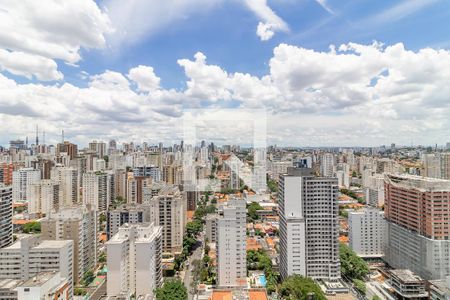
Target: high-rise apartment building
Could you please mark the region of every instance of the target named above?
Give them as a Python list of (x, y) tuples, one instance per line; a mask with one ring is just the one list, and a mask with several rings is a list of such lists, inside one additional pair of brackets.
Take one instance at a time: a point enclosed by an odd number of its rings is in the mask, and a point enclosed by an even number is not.
[(2, 176), (3, 178), (1, 182), (5, 184), (6, 185), (11, 185), (13, 176), (14, 166), (12, 163), (3, 163), (1, 164), (0, 165), (0, 169), (2, 169)]
[(338, 239), (339, 235), (338, 212), (338, 182), (336, 178), (320, 177), (313, 176), (312, 169), (289, 168), (287, 174), (280, 176), (278, 197), (280, 224), (280, 274), (284, 278), (292, 274), (296, 274), (313, 278), (333, 281), (340, 279), (340, 267)]
[(125, 169), (115, 169), (114, 172), (114, 182), (115, 180), (114, 187), (115, 191), (114, 192), (114, 198), (118, 197), (119, 196), (126, 200), (127, 196), (127, 191), (128, 175)]
[(424, 154), (422, 156), (422, 160), (424, 173), (423, 175), (427, 177), (437, 178), (444, 179), (450, 179), (450, 153), (446, 152), (442, 152), (444, 153), (440, 153)]
[(181, 253), (183, 246), (183, 239), (186, 223), (186, 202), (179, 190), (177, 186), (163, 186), (157, 195), (145, 202), (150, 204), (150, 222), (151, 222), (162, 227), (162, 246), (164, 252), (173, 253)]
[(228, 287), (239, 286), (246, 282), (247, 271), (246, 268), (246, 202), (241, 199), (230, 199), (227, 203), (219, 209), (219, 216), (216, 222), (216, 242), (217, 264), (217, 274), (218, 286), (223, 287)]
[(73, 291), (73, 241), (69, 240), (53, 241), (46, 240), (40, 241), (38, 237), (34, 236), (28, 236), (17, 241), (13, 244), (7, 247), (0, 249), (0, 279), (14, 279), (27, 280), (42, 272), (59, 272), (62, 278), (66, 278), (69, 284), (69, 298), (72, 299)]
[(89, 149), (96, 152), (97, 156), (100, 158), (102, 158), (107, 154), (106, 149), (106, 143), (101, 141), (95, 141), (95, 140), (89, 143)]
[(52, 211), (58, 211), (60, 207), (60, 185), (52, 180), (47, 179), (38, 181), (30, 185), (28, 191), (29, 213), (41, 215), (44, 214), (47, 216), (51, 214)]
[(387, 231), (385, 255), (385, 259), (393, 268), (409, 269), (426, 279), (442, 279), (450, 275), (450, 229), (449, 225), (450, 215), (450, 181), (446, 180), (408, 175), (398, 175), (386, 174), (385, 179), (385, 217), (387, 221)]
[(386, 223), (384, 219), (384, 212), (375, 207), (368, 207), (358, 211), (349, 212), (348, 216), (349, 232), (348, 234), (349, 238), (349, 245), (356, 254), (361, 257), (365, 257), (369, 258), (374, 257), (382, 257), (384, 254), (384, 250), (386, 227)]
[(133, 175), (136, 177), (151, 177), (153, 181), (153, 182), (157, 182), (161, 181), (161, 175), (160, 168), (156, 166), (152, 165), (148, 165), (150, 166), (145, 166), (137, 167), (133, 169)]
[(40, 170), (38, 170), (31, 168), (23, 168), (13, 172), (13, 180), (12, 184), (13, 188), (13, 201), (18, 202), (27, 202), (27, 192), (30, 186), (41, 179), (41, 174)]
[(151, 185), (153, 179), (149, 176), (144, 177), (142, 176), (138, 176), (132, 175), (134, 174), (130, 172), (128, 175), (127, 180), (127, 192), (126, 196), (127, 200), (127, 203), (134, 204), (139, 204), (143, 202), (143, 189)]
[(162, 255), (162, 246), (161, 240), (162, 228), (153, 224), (130, 225), (128, 224), (120, 227), (118, 232), (106, 243), (107, 253), (108, 278), (107, 283), (107, 293), (108, 297), (124, 297), (125, 300), (132, 295), (137, 299), (153, 299), (153, 291), (162, 284), (162, 269), (161, 265)]
[(114, 198), (114, 176), (111, 174), (100, 172), (88, 172), (83, 175), (83, 203), (91, 206), (95, 210), (106, 211), (109, 205)]
[(85, 207), (62, 208), (58, 213), (52, 214), (41, 221), (41, 238), (45, 240), (72, 240), (74, 243), (73, 247), (74, 259), (74, 280), (78, 283), (86, 272), (91, 270), (95, 267), (97, 260), (97, 225), (98, 221), (96, 212)]
[(332, 177), (333, 175), (333, 168), (335, 163), (334, 159), (335, 161), (334, 155), (331, 153), (326, 153), (321, 156), (320, 167), (320, 172), (323, 177)]
[(0, 183), (0, 248), (8, 246), (12, 243), (13, 239), (13, 230), (12, 217), (13, 213), (12, 202), (12, 187), (4, 185), (5, 184)]
[(79, 172), (76, 168), (72, 168), (60, 166), (56, 166), (56, 167), (52, 169), (50, 178), (55, 182), (59, 183), (59, 189), (60, 195), (59, 195), (61, 207), (70, 207), (75, 204), (79, 203), (79, 189), (80, 187)]
[(65, 141), (62, 143), (58, 143), (57, 146), (56, 151), (56, 155), (58, 156), (62, 153), (67, 153), (68, 157), (69, 155), (70, 160), (72, 160), (77, 157), (78, 153), (78, 149), (76, 144), (70, 143), (69, 141)]
[(108, 239), (115, 235), (118, 231), (120, 227), (126, 223), (131, 224), (138, 224), (143, 223), (150, 222), (150, 206), (147, 204), (133, 205), (127, 204), (112, 210), (107, 210), (107, 225), (106, 230)]

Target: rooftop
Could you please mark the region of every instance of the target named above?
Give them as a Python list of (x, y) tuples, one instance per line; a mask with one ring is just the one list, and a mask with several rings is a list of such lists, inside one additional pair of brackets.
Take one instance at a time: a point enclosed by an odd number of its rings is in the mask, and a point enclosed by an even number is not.
[(415, 189), (423, 192), (428, 191), (450, 191), (450, 180), (441, 179), (405, 174), (385, 174), (385, 181), (394, 186), (406, 188)]
[(21, 282), (20, 280), (16, 279), (3, 279), (1, 280), (0, 281), (0, 290), (5, 289), (13, 289), (18, 286)]
[(423, 279), (417, 275), (412, 272), (411, 270), (407, 269), (400, 269), (396, 270), (392, 270), (390, 271), (391, 275), (395, 276), (396, 277), (403, 282), (407, 283), (408, 282), (418, 282), (423, 281)]
[(32, 248), (35, 249), (41, 249), (56, 248), (60, 248), (69, 244), (73, 244), (73, 241), (71, 240), (45, 240), (41, 242), (36, 246)]
[(31, 287), (40, 286), (42, 285), (53, 278), (55, 276), (59, 273), (55, 272), (42, 272), (24, 282), (24, 283), (20, 285), (23, 287)]

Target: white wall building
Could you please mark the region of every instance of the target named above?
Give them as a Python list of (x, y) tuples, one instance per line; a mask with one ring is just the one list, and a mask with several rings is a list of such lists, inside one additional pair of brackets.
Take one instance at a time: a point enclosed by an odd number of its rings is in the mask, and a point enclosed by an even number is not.
[(217, 264), (217, 278), (219, 287), (230, 287), (242, 285), (242, 281), (245, 281), (247, 275), (246, 264), (246, 204), (245, 200), (239, 199), (230, 199), (227, 204), (219, 209), (219, 216), (216, 222), (216, 242)]
[(325, 177), (332, 177), (333, 175), (333, 166), (335, 165), (334, 156), (332, 153), (325, 153), (321, 156), (320, 167), (321, 175)]
[(42, 214), (49, 215), (53, 211), (57, 211), (60, 206), (60, 185), (52, 180), (45, 179), (36, 182), (30, 185), (28, 191), (29, 213), (34, 214)]
[(71, 208), (63, 208), (57, 213), (51, 214), (41, 221), (41, 238), (45, 240), (73, 240), (74, 244), (74, 276), (75, 282), (79, 282), (83, 276), (85, 272), (92, 270), (95, 266), (97, 262), (97, 227), (98, 221), (96, 212), (85, 207), (73, 207)]
[(155, 226), (153, 224), (131, 225), (127, 224), (121, 227), (116, 235), (115, 235), (106, 243), (107, 251), (107, 264), (108, 268), (107, 283), (107, 295), (110, 297), (117, 297), (122, 296), (127, 297), (134, 295), (136, 299), (153, 300), (153, 291), (162, 284), (162, 270), (161, 266), (162, 252), (161, 238), (162, 230), (161, 226)]
[(66, 278), (62, 278), (59, 272), (43, 272), (39, 273), (26, 281), (18, 285), (16, 289), (17, 295), (17, 299), (24, 300), (66, 300), (71, 299), (70, 290), (69, 291), (70, 286), (68, 281)]
[(13, 202), (27, 202), (27, 191), (30, 185), (40, 180), (41, 178), (41, 171), (31, 168), (23, 168), (13, 172), (13, 178), (12, 182), (13, 190)]
[(368, 207), (358, 211), (349, 212), (348, 216), (349, 232), (349, 245), (356, 254), (362, 257), (382, 257), (384, 254), (384, 249), (386, 233), (386, 223), (384, 219), (384, 212), (375, 207)]
[(113, 175), (105, 173), (99, 172), (89, 172), (84, 174), (83, 175), (83, 203), (87, 205), (91, 205), (94, 210), (105, 211), (108, 207), (110, 203), (113, 199), (114, 193), (114, 184)]
[(66, 278), (69, 284), (69, 294), (71, 300), (73, 293), (73, 241), (69, 240), (55, 241), (45, 240), (40, 242), (37, 236), (28, 236), (17, 241), (13, 244), (0, 250), (0, 279), (14, 279), (27, 280), (42, 272), (59, 272), (63, 278)]
[(339, 235), (338, 212), (338, 183), (336, 178), (314, 177), (311, 169), (292, 168), (288, 170), (288, 174), (280, 176), (279, 191), (280, 241), (280, 273), (283, 278), (295, 274), (306, 276), (316, 279), (321, 279), (334, 281), (340, 279), (340, 267), (338, 239)]
[(57, 166), (51, 170), (51, 179), (59, 184), (60, 196), (61, 201), (60, 203), (61, 207), (69, 207), (75, 204), (79, 203), (79, 181), (78, 170), (74, 168), (63, 167), (61, 166)]

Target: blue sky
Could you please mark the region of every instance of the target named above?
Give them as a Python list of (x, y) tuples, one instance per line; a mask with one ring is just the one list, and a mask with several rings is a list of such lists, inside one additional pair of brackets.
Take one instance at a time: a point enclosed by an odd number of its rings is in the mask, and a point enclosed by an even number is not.
[[(70, 139), (83, 143), (95, 138), (124, 140), (128, 138), (171, 141), (179, 139), (181, 130), (172, 129), (182, 121), (184, 108), (229, 107), (246, 109), (267, 108), (269, 142), (287, 145), (352, 145), (409, 144), (411, 140), (426, 144), (445, 143), (450, 131), (447, 92), (445, 83), (449, 69), (450, 27), (450, 2), (445, 0), (401, 0), (397, 1), (343, 0), (175, 0), (162, 2), (158, 0), (101, 1), (87, 0), (43, 1), (38, 4), (30, 0), (26, 0), (20, 5), (12, 0), (0, 5), (0, 87), (5, 91), (0, 99), (0, 122), (12, 124), (0, 137), (0, 144), (6, 144), (11, 139), (30, 135), (36, 123), (47, 129), (48, 139), (53, 142), (63, 127)], [(391, 127), (399, 128), (399, 132), (393, 133)]]
[[(262, 41), (254, 34), (258, 19), (252, 12), (236, 1), (221, 4), (205, 12), (188, 15), (185, 20), (176, 21), (158, 31), (130, 44), (125, 44), (113, 49), (83, 51), (83, 60), (79, 67), (91, 74), (100, 73), (107, 69), (123, 72), (138, 64), (150, 65), (154, 67), (162, 79), (162, 85), (166, 88), (182, 88), (185, 78), (181, 69), (176, 63), (176, 59), (192, 57), (198, 50), (207, 55), (209, 63), (219, 65), (230, 72), (246, 72), (260, 76), (268, 73), (267, 63), (272, 56), (274, 48), (281, 42), (322, 51), (326, 51), (331, 44), (338, 45), (350, 42), (365, 44), (371, 43), (375, 40), (387, 44), (402, 42), (409, 49), (415, 50), (429, 46), (446, 48), (450, 47), (450, 1), (426, 1), (358, 0), (348, 1), (336, 0), (327, 2), (334, 14), (328, 12), (314, 0), (277, 0), (268, 2), (269, 6), (290, 26), (290, 31), (278, 33), (269, 41)], [(382, 19), (383, 14), (387, 15), (397, 7), (408, 2), (418, 2), (409, 13), (401, 10), (390, 18)], [(65, 75), (75, 77), (79, 69), (68, 68)], [(100, 1), (99, 6), (107, 5), (108, 1)]]

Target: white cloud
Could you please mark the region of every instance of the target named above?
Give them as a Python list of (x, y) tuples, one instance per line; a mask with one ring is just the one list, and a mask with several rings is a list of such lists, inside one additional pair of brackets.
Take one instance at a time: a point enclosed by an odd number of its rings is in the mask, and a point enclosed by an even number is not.
[(334, 14), (334, 12), (329, 6), (327, 2), (327, 0), (315, 0), (321, 7), (331, 14)]
[(130, 70), (127, 76), (138, 85), (138, 90), (143, 91), (150, 92), (160, 88), (160, 78), (154, 73), (154, 69), (148, 66), (138, 65), (140, 66), (130, 69)]
[(47, 81), (48, 80), (59, 80), (63, 78), (63, 74), (57, 70), (57, 65), (55, 61), (41, 56), (16, 51), (12, 52), (7, 50), (0, 49), (0, 71), (7, 71), (13, 74), (26, 77), (31, 80), (34, 75), (39, 80)]
[[(206, 56), (200, 52), (195, 54), (193, 59), (179, 59), (178, 63), (187, 77), (186, 89), (177, 91), (162, 88), (152, 66), (140, 66), (131, 69), (125, 74), (108, 70), (101, 74), (90, 76), (88, 87), (80, 88), (67, 83), (62, 85), (20, 84), (0, 74), (0, 123), (9, 124), (2, 138), (14, 138), (26, 134), (29, 126), (38, 123), (47, 128), (49, 134), (57, 135), (63, 127), (71, 130), (74, 138), (82, 142), (90, 138), (146, 139), (157, 140), (180, 139), (182, 130), (179, 117), (183, 114), (183, 108), (227, 107), (231, 104), (244, 108), (266, 108), (269, 113), (269, 133), (271, 141), (287, 145), (373, 145), (392, 142), (409, 144), (411, 140), (423, 143), (445, 142), (444, 138), (450, 136), (450, 108), (448, 104), (450, 69), (450, 51), (426, 48), (418, 51), (407, 50), (402, 44), (386, 46), (376, 43), (369, 45), (348, 43), (324, 52), (283, 44), (276, 47), (269, 63), (269, 72), (261, 77), (246, 73), (232, 73), (217, 65), (208, 64)], [(237, 133), (230, 130), (222, 134), (214, 131), (215, 135), (232, 142)]]
[(63, 1), (51, 0), (34, 1), (30, 0), (17, 1), (13, 0), (0, 1), (0, 49), (7, 51), (10, 58), (20, 56), (25, 60), (9, 60), (3, 59), (0, 63), (3, 68), (15, 74), (29, 77), (33, 75), (40, 80), (57, 80), (62, 78), (62, 74), (56, 70), (56, 60), (61, 60), (69, 64), (75, 64), (81, 59), (79, 51), (81, 47), (90, 48), (100, 48), (105, 46), (105, 33), (112, 31), (108, 16), (100, 10), (93, 0), (67, 0)]
[(256, 32), (262, 41), (266, 41), (272, 38), (275, 33), (279, 31), (285, 32), (289, 30), (289, 28), (285, 21), (278, 16), (268, 5), (266, 0), (245, 0), (245, 3), (250, 10), (254, 12), (257, 17), (262, 21), (258, 23), (257, 30)]

